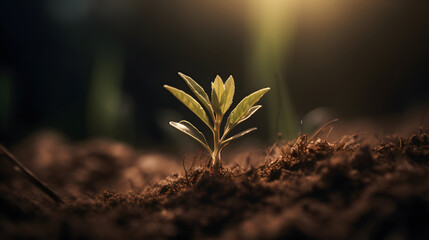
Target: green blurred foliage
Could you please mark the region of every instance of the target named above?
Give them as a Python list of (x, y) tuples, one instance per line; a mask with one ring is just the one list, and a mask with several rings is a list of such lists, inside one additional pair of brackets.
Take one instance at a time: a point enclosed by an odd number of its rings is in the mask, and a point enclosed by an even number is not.
[(120, 113), (121, 101), (123, 93), (122, 90), (124, 61), (123, 50), (116, 44), (106, 45), (108, 44), (102, 44), (96, 51), (94, 59), (93, 71), (91, 76), (88, 97), (87, 118), (88, 130), (91, 135), (100, 136), (118, 137), (120, 128)]

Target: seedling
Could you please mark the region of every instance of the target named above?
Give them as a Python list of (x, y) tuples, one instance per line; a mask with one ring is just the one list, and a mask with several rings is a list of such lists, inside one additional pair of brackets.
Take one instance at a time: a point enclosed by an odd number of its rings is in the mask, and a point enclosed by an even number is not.
[[(218, 172), (221, 159), (221, 152), (231, 141), (239, 138), (257, 129), (256, 127), (247, 130), (227, 138), (232, 129), (252, 116), (262, 105), (255, 105), (259, 100), (271, 88), (263, 88), (247, 96), (232, 110), (227, 119), (222, 134), (221, 131), (223, 118), (230, 107), (232, 103), (235, 90), (235, 85), (233, 77), (231, 75), (224, 84), (222, 80), (218, 75), (211, 84), (211, 100), (208, 96), (204, 89), (190, 77), (179, 72), (179, 75), (182, 77), (193, 93), (201, 103), (200, 103), (188, 94), (183, 91), (167, 85), (163, 86), (169, 91), (195, 114), (209, 127), (213, 135), (213, 148), (210, 147), (203, 133), (189, 122), (185, 120), (178, 122), (169, 121), (170, 125), (190, 136), (197, 141), (208, 151), (211, 156), (211, 165), (215, 173)], [(204, 106), (206, 111), (202, 108), (201, 104)]]

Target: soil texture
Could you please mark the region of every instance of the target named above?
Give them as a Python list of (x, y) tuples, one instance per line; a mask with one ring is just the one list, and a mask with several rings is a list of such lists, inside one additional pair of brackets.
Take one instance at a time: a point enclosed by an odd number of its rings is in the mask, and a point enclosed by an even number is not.
[(421, 128), (407, 138), (392, 135), (378, 136), (375, 144), (368, 144), (358, 135), (344, 136), (341, 140), (333, 142), (300, 134), (294, 142), (277, 142), (258, 157), (225, 164), (220, 174), (214, 174), (205, 168), (207, 157), (204, 153), (189, 157), (182, 163), (161, 154), (140, 152), (121, 143), (99, 140), (71, 144), (58, 135), (51, 133), (39, 135), (27, 140), (12, 150), (31, 169), (64, 199), (65, 204), (56, 204), (15, 171), (3, 159), (0, 174), (0, 239), (271, 239), (429, 239), (429, 148), (428, 131)]

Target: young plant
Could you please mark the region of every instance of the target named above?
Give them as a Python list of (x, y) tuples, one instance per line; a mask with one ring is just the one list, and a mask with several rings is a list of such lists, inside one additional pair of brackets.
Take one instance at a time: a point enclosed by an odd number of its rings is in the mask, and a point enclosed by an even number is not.
[(235, 90), (234, 78), (231, 75), (224, 84), (222, 80), (218, 75), (211, 84), (211, 100), (208, 96), (204, 89), (190, 77), (179, 72), (179, 75), (182, 77), (193, 93), (206, 109), (206, 112), (199, 102), (183, 91), (167, 85), (163, 86), (169, 91), (195, 114), (207, 125), (212, 132), (213, 136), (213, 148), (210, 147), (203, 133), (189, 122), (185, 120), (178, 122), (169, 121), (170, 125), (197, 140), (211, 155), (211, 164), (213, 171), (218, 172), (221, 159), (221, 152), (231, 141), (243, 136), (257, 129), (256, 127), (244, 131), (228, 138), (227, 137), (231, 130), (244, 121), (251, 117), (262, 106), (258, 105), (254, 106), (259, 100), (270, 88), (264, 88), (257, 91), (244, 98), (231, 112), (228, 117), (222, 133), (221, 132), (222, 122), (223, 118), (230, 107), (232, 103)]

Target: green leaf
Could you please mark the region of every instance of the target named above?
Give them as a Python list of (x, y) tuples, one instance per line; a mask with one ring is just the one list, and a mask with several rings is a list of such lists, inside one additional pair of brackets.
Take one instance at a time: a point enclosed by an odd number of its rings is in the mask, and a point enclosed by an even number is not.
[(211, 100), (211, 102), (213, 109), (215, 113), (219, 113), (220, 111), (219, 112), (220, 106), (220, 98), (219, 100), (215, 91), (214, 83), (212, 82)]
[(255, 103), (259, 101), (262, 96), (268, 91), (271, 89), (269, 88), (263, 88), (251, 94), (243, 99), (235, 108), (230, 114), (227, 121), (226, 129), (230, 129), (235, 126)]
[(226, 136), (229, 132), (232, 129), (239, 124), (243, 122), (252, 116), (256, 111), (262, 107), (262, 105), (255, 105), (257, 106), (252, 106), (246, 113), (235, 125), (231, 126), (230, 126), (227, 124), (224, 129), (224, 136), (222, 138), (226, 137)]
[(219, 99), (221, 97), (225, 89), (224, 83), (223, 82), (220, 76), (218, 75), (217, 75), (214, 82), (214, 89)]
[(210, 113), (212, 116), (213, 114), (213, 109), (209, 98), (207, 94), (201, 86), (197, 83), (190, 77), (180, 72), (178, 74), (182, 77), (194, 94), (204, 106)]
[(212, 129), (209, 119), (206, 113), (200, 104), (193, 98), (188, 94), (183, 91), (173, 87), (166, 85), (164, 85), (164, 89), (165, 88), (169, 91), (179, 100), (186, 106), (195, 114), (211, 129)]
[(212, 90), (211, 94), (212, 98), (212, 104), (215, 112), (221, 114), (222, 112), (223, 98), (223, 94), (225, 90), (225, 87), (222, 80), (219, 75), (217, 75), (214, 82), (212, 84)]
[(207, 142), (205, 137), (197, 128), (187, 121), (185, 120), (181, 120), (183, 121), (177, 122), (170, 121), (169, 124), (175, 128), (181, 131), (190, 136), (196, 140), (211, 153), (212, 152)]
[(237, 125), (243, 122), (252, 116), (256, 111), (262, 107), (262, 105), (254, 105), (256, 106), (252, 106), (240, 120), (238, 121), (236, 125)]
[(239, 133), (229, 138), (222, 142), (224, 143), (221, 144), (226, 144), (233, 140), (234, 140), (243, 136), (253, 131), (257, 130), (257, 128), (255, 127), (250, 129), (249, 129)]
[(230, 76), (225, 83), (224, 100), (222, 108), (223, 108), (222, 113), (223, 115), (229, 109), (233, 101), (233, 97), (235, 92), (235, 85), (234, 80), (232, 76)]

